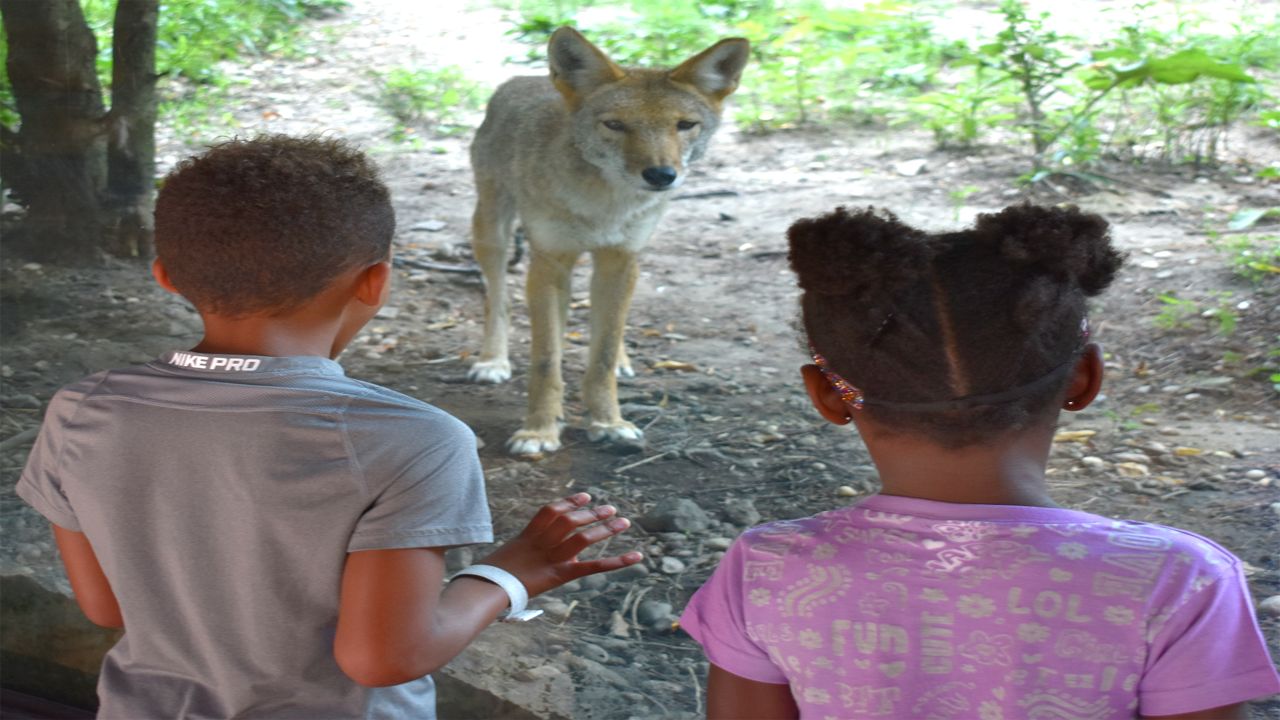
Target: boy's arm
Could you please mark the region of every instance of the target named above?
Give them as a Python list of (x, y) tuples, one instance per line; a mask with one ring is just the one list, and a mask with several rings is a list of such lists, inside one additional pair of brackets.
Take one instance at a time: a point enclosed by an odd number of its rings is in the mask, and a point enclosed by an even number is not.
[(77, 603), (87, 617), (96, 624), (108, 628), (123, 628), (124, 624), (118, 602), (87, 538), (83, 533), (67, 529), (54, 524), (53, 529), (56, 542)]
[[(334, 648), (335, 659), (347, 675), (364, 686), (386, 686), (410, 681), (437, 670), (459, 653), (508, 606), (508, 595), (497, 585), (473, 576), (461, 576), (440, 590), (445, 571), (444, 548), (412, 548), (349, 552), (342, 580), (338, 625)], [(620, 568), (641, 561), (639, 553), (578, 562), (577, 555), (591, 545), (625, 530), (630, 523), (622, 518), (613, 518), (614, 509), (607, 506), (590, 509), (581, 507), (590, 497), (579, 495), (544, 506), (522, 534), (481, 562), (508, 570), (523, 582), (531, 597), (584, 575)]]
[(711, 663), (708, 680), (706, 717), (710, 720), (790, 720), (799, 719), (800, 715), (789, 685), (765, 683), (743, 678)]

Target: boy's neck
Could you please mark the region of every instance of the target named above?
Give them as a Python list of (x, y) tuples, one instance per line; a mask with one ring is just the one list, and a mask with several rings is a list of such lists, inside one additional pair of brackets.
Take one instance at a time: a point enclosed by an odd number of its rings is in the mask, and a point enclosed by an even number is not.
[(203, 313), (204, 337), (194, 350), (198, 352), (279, 357), (292, 356), (318, 356), (332, 359), (338, 355), (359, 326), (354, 327), (341, 306), (334, 307), (319, 298), (313, 304), (292, 313), (268, 316), (228, 317)]
[(1052, 426), (1028, 430), (1001, 438), (992, 444), (949, 449), (902, 434), (876, 434), (865, 441), (879, 472), (884, 494), (912, 497), (952, 503), (1057, 507), (1049, 495), (1044, 474), (1052, 439)]

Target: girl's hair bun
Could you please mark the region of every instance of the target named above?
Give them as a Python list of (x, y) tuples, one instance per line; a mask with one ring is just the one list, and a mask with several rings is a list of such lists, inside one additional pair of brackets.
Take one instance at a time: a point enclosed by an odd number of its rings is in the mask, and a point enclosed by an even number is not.
[(1071, 280), (1088, 296), (1097, 295), (1111, 283), (1126, 256), (1112, 247), (1108, 222), (1098, 215), (1084, 212), (1073, 206), (1063, 208), (1028, 205), (1011, 206), (998, 213), (979, 215), (974, 233), (978, 240), (989, 245), (1010, 262)]
[(869, 297), (895, 288), (912, 281), (924, 271), (933, 252), (924, 233), (901, 223), (893, 213), (872, 208), (849, 212), (842, 206), (820, 217), (799, 219), (788, 228), (789, 251), (788, 259), (802, 289), (820, 295)]

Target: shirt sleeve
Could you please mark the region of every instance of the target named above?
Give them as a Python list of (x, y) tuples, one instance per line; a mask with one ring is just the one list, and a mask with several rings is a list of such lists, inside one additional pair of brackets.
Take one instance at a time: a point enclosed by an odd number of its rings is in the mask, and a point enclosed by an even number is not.
[(748, 542), (745, 536), (738, 539), (725, 555), (712, 575), (690, 600), (680, 619), (680, 626), (701, 645), (709, 662), (735, 675), (758, 682), (774, 684), (788, 684), (787, 676), (769, 659), (767, 650), (749, 635), (745, 612), (746, 595), (744, 558)]
[(1199, 587), (1188, 600), (1175, 610), (1156, 632), (1151, 643), (1146, 672), (1138, 689), (1141, 714), (1145, 716), (1171, 715), (1233, 704), (1280, 692), (1280, 679), (1271, 661), (1251, 605), (1246, 581), (1238, 563), (1234, 562), (1220, 570), (1218, 578), (1202, 577), (1194, 581)]
[(57, 526), (77, 532), (81, 531), (80, 523), (63, 488), (59, 471), (60, 459), (59, 455), (65, 429), (65, 419), (73, 407), (73, 403), (60, 391), (50, 403), (37, 438), (28, 458), (16, 488), (16, 494), (44, 517)]
[(474, 433), (464, 423), (432, 407), (429, 411), (412, 412), (410, 417), (391, 424), (383, 418), (365, 432), (363, 437), (376, 448), (364, 454), (357, 450), (356, 457), (369, 463), (360, 468), (374, 495), (373, 502), (359, 519), (349, 542), (348, 551), (421, 547), (442, 547), (492, 541), (492, 527)]

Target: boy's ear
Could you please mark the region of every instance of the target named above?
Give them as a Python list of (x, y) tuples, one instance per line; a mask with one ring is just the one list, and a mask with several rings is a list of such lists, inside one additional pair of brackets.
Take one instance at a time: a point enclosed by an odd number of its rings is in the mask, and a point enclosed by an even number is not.
[(743, 69), (749, 57), (749, 42), (742, 38), (729, 38), (720, 41), (672, 70), (669, 76), (674, 81), (692, 85), (704, 95), (715, 100), (721, 100), (736, 90)]
[(151, 267), (153, 276), (156, 281), (162, 288), (171, 293), (181, 295), (180, 291), (176, 289), (171, 280), (166, 269), (160, 259), (156, 258), (153, 262)]
[(824, 419), (838, 425), (847, 425), (852, 419), (849, 406), (841, 399), (841, 395), (830, 383), (817, 365), (807, 364), (801, 367), (801, 373), (809, 396), (814, 407)]
[(391, 264), (388, 260), (368, 265), (357, 277), (353, 296), (362, 303), (371, 306), (380, 306), (385, 302), (390, 288), (391, 278)]
[(1095, 343), (1089, 343), (1084, 349), (1072, 372), (1063, 403), (1063, 409), (1070, 411), (1080, 411), (1089, 405), (1096, 397), (1100, 391), (1104, 370), (1101, 347)]

